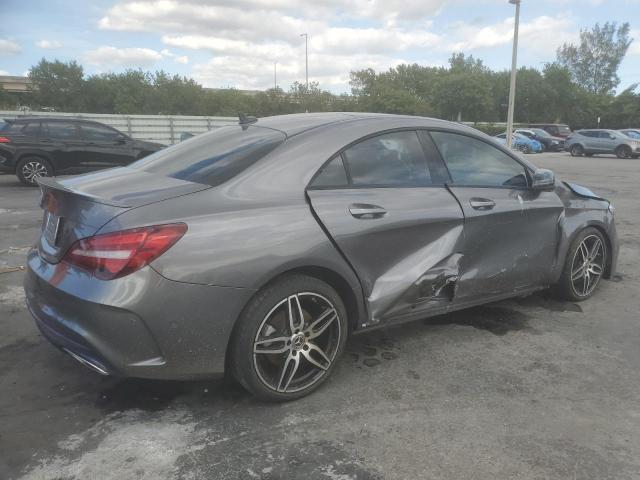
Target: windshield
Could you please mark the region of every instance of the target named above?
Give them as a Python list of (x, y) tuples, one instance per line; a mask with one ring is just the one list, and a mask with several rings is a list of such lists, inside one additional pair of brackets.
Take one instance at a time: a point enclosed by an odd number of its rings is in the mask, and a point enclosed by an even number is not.
[(560, 134), (564, 134), (568, 135), (572, 133), (570, 129), (567, 125), (558, 125), (558, 130)]
[(551, 135), (546, 131), (542, 129), (536, 128), (534, 128), (530, 130), (535, 133), (537, 135), (541, 137), (551, 137)]
[(627, 136), (634, 139), (640, 139), (640, 132), (634, 131), (624, 131), (623, 133)]
[(130, 165), (131, 168), (183, 180), (214, 186), (220, 185), (244, 170), (268, 154), (283, 142), (286, 137), (283, 133), (275, 130), (257, 127), (226, 126), (194, 137), (144, 158)]

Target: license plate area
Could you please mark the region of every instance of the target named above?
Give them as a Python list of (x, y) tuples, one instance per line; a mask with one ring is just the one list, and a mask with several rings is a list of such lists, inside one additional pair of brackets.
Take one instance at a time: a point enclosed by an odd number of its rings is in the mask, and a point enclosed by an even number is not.
[(43, 231), (43, 236), (47, 243), (51, 246), (56, 246), (58, 238), (61, 222), (62, 218), (57, 215), (50, 212), (46, 212), (45, 217)]

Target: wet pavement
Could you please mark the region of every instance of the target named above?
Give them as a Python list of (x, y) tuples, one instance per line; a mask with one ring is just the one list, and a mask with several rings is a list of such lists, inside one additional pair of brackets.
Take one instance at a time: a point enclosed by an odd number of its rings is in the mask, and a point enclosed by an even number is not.
[(25, 251), (37, 236), (42, 215), (37, 207), (38, 190), (21, 187), (14, 176), (0, 176), (0, 465), (0, 479), (301, 479), (617, 479), (640, 479), (640, 276), (640, 160), (619, 160), (612, 157), (572, 158), (564, 153), (528, 156), (538, 166), (554, 169), (561, 178), (577, 181), (614, 200), (621, 245), (619, 274), (588, 301), (579, 304), (555, 300), (544, 292), (353, 337), (332, 378), (311, 397), (283, 405), (263, 404), (229, 381), (169, 382), (105, 378), (91, 372), (49, 345), (38, 333), (24, 305), (22, 282)]

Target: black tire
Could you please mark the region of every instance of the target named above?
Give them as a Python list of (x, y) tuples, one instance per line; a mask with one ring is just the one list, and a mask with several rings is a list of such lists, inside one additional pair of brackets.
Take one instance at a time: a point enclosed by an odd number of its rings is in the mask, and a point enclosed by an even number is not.
[[(233, 377), (250, 392), (263, 400), (282, 402), (296, 399), (308, 395), (325, 382), (333, 370), (344, 349), (348, 333), (347, 313), (341, 298), (331, 286), (316, 278), (297, 274), (283, 277), (261, 289), (248, 304), (239, 318), (230, 342), (229, 367)], [(301, 311), (304, 319), (300, 328), (291, 334), (292, 326), (300, 317), (296, 312), (292, 318), (288, 308), (295, 304), (293, 311)], [(318, 327), (321, 331), (317, 336), (312, 327), (333, 307), (335, 315), (331, 314), (325, 318), (334, 317)], [(314, 354), (316, 363), (311, 355), (318, 347), (323, 353), (323, 358)], [(264, 340), (282, 338), (282, 343), (276, 341), (268, 342)], [(262, 346), (265, 351), (253, 353)], [(314, 366), (323, 361), (325, 366)], [(330, 359), (328, 364), (321, 358)], [(313, 335), (317, 337), (312, 343)]]
[(632, 149), (627, 145), (621, 145), (616, 148), (615, 153), (618, 158), (622, 159), (626, 159), (631, 158), (632, 154)]
[[(609, 254), (606, 240), (600, 231), (592, 227), (588, 227), (580, 232), (572, 243), (567, 253), (562, 274), (558, 282), (553, 289), (561, 299), (572, 301), (582, 301), (590, 298), (597, 289), (605, 272)], [(578, 267), (582, 264), (582, 272), (584, 272), (583, 254), (582, 246), (584, 242), (588, 251), (591, 245), (595, 245), (595, 239), (599, 240), (602, 254), (593, 259), (590, 264), (595, 267), (598, 263), (600, 274), (596, 275), (591, 273), (591, 269), (587, 269), (589, 276), (594, 275), (593, 285), (588, 288), (582, 288), (585, 283), (585, 276), (579, 277), (580, 272)]]
[(570, 147), (570, 152), (571, 156), (577, 157), (578, 156), (582, 156), (584, 153), (584, 148), (579, 144), (575, 144)]
[(525, 154), (530, 154), (531, 152), (531, 148), (529, 145), (525, 144), (523, 144), (520, 148), (521, 152)]
[(546, 145), (547, 144), (541, 143), (541, 149), (539, 153), (545, 153), (548, 149)]
[(16, 170), (16, 174), (19, 180), (25, 185), (34, 187), (37, 186), (36, 178), (43, 177), (51, 177), (54, 173), (52, 166), (48, 161), (40, 157), (29, 156), (27, 157), (23, 157), (18, 163)]

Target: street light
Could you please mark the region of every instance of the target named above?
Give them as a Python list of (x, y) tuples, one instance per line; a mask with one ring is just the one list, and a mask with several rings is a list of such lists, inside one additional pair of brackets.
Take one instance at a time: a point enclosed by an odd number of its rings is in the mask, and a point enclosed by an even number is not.
[(516, 5), (515, 21), (513, 46), (512, 61), (510, 86), (508, 107), (507, 130), (507, 144), (509, 148), (511, 148), (512, 142), (514, 117), (515, 97), (516, 85), (518, 36), (519, 24), (520, 8), (521, 0), (509, 0), (509, 3)]
[(305, 68), (306, 74), (306, 90), (308, 94), (309, 86), (308, 65), (308, 33), (304, 33), (299, 35), (302, 37), (305, 37), (305, 60), (306, 70)]
[(274, 64), (274, 90), (277, 90), (277, 61), (275, 61)]

